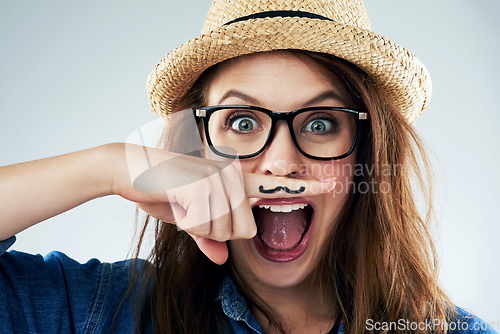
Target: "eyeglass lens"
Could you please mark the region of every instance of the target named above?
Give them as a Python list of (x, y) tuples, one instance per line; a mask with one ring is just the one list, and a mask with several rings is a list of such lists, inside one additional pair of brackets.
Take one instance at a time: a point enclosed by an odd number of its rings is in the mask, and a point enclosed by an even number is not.
[[(355, 139), (356, 123), (353, 116), (346, 112), (331, 110), (314, 110), (300, 113), (293, 119), (293, 130), (297, 143), (301, 150), (310, 155), (317, 157), (337, 157), (346, 154), (350, 149)], [(209, 135), (213, 146), (217, 147), (218, 151), (224, 154), (234, 154), (234, 150), (241, 156), (254, 154), (263, 148), (267, 141), (271, 130), (272, 120), (270, 116), (263, 112), (251, 109), (219, 109), (211, 115), (208, 125)]]

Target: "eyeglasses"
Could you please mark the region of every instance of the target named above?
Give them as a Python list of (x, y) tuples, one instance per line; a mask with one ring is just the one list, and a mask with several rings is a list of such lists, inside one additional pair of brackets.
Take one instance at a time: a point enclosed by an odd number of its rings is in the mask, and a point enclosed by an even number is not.
[(193, 108), (196, 117), (203, 119), (207, 143), (213, 152), (220, 156), (233, 159), (237, 158), (242, 159), (254, 157), (263, 152), (273, 136), (277, 123), (282, 120), (287, 123), (293, 141), (299, 151), (308, 158), (319, 160), (338, 160), (346, 157), (353, 152), (359, 135), (359, 121), (368, 119), (368, 113), (344, 108), (332, 107), (309, 107), (283, 113), (274, 112), (265, 108), (243, 105), (222, 105), (197, 108)]

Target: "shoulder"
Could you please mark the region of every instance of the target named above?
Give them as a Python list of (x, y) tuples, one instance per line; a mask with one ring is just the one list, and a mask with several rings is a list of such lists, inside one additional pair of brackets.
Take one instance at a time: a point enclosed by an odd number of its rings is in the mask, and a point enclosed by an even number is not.
[(130, 304), (124, 300), (130, 287), (132, 265), (148, 264), (141, 260), (137, 262), (131, 261), (124, 261), (113, 263), (104, 263), (95, 258), (84, 263), (80, 263), (60, 252), (52, 252), (45, 256), (35, 255), (15, 251), (11, 251), (0, 254), (0, 333), (4, 329), (11, 330), (15, 332), (55, 332), (54, 328), (65, 329), (73, 329), (97, 333), (106, 332), (105, 328), (110, 328), (116, 316), (117, 323), (124, 327), (119, 332), (132, 332), (132, 323), (130, 315)]
[[(66, 302), (74, 306), (81, 305), (83, 301), (88, 301), (101, 298), (110, 298), (110, 296), (123, 296), (130, 285), (132, 264), (137, 264), (131, 260), (112, 263), (101, 262), (97, 259), (91, 259), (84, 263), (79, 262), (60, 252), (51, 252), (45, 256), (29, 254), (12, 250), (0, 255), (0, 283), (2, 287), (3, 293), (15, 294), (18, 298), (23, 297), (34, 299), (52, 301), (58, 296)], [(141, 265), (145, 261), (139, 260), (137, 265)], [(5, 289), (8, 285), (11, 289)]]
[(94, 258), (84, 263), (80, 263), (61, 252), (56, 251), (43, 256), (39, 254), (34, 255), (13, 250), (6, 251), (15, 241), (15, 236), (6, 240), (0, 242), (0, 265), (2, 269), (0, 273), (2, 277), (9, 276), (13, 282), (27, 280), (32, 280), (41, 284), (43, 283), (48, 284), (63, 280), (66, 285), (71, 284), (77, 284), (81, 286), (87, 284), (94, 284), (99, 281), (104, 280), (111, 277), (119, 282), (128, 278), (132, 264), (140, 266), (146, 262), (142, 260), (134, 261), (130, 260), (111, 263), (106, 263)]
[(455, 307), (456, 315), (455, 319), (451, 320), (448, 325), (449, 334), (498, 334), (497, 329), (498, 331), (499, 323), (489, 323), (484, 321), (475, 315), (468, 312), (458, 307)]
[(0, 265), (2, 269), (2, 278), (8, 278), (11, 283), (15, 283), (30, 282), (30, 284), (53, 286), (61, 285), (68, 289), (83, 290), (88, 287), (97, 285), (99, 282), (109, 280), (113, 277), (115, 283), (123, 281), (127, 279), (130, 266), (129, 262), (125, 261), (114, 263), (104, 263), (96, 259), (91, 259), (85, 263), (81, 263), (60, 252), (52, 252), (44, 256), (38, 254), (34, 255), (13, 250), (8, 252), (3, 253), (0, 257)]

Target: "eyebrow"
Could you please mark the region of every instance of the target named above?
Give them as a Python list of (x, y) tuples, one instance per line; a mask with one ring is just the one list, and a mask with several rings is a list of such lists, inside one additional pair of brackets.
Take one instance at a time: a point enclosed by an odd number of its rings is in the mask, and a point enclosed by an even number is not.
[(304, 104), (304, 106), (317, 104), (325, 100), (329, 99), (333, 99), (338, 101), (342, 103), (344, 103), (344, 99), (336, 92), (332, 90), (328, 90), (311, 99)]
[(219, 105), (225, 100), (231, 97), (235, 97), (243, 100), (253, 105), (261, 105), (259, 101), (256, 99), (242, 92), (232, 89), (226, 92), (218, 102)]
[[(227, 91), (221, 98), (218, 102), (219, 105), (221, 105), (223, 101), (231, 97), (235, 97), (245, 101), (246, 102), (258, 106), (262, 105), (259, 100), (246, 94), (242, 92), (237, 90), (232, 89)], [(304, 104), (304, 106), (317, 104), (325, 100), (330, 99), (334, 99), (338, 101), (343, 103), (343, 98), (336, 92), (332, 90), (328, 90), (309, 100)]]

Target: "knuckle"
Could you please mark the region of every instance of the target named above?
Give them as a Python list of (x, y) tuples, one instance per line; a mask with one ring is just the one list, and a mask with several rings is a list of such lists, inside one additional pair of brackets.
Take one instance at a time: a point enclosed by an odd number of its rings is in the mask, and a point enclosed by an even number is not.
[(241, 171), (233, 165), (229, 165), (231, 166), (228, 166), (228, 172), (230, 176), (236, 180), (240, 180), (240, 179), (242, 176)]
[(255, 236), (256, 232), (256, 228), (255, 224), (245, 224), (241, 226), (233, 233), (233, 238), (244, 238), (244, 239), (248, 238), (252, 238)]
[(229, 230), (225, 229), (220, 231), (215, 232), (213, 236), (213, 240), (215, 240), (221, 242), (229, 240), (231, 236), (231, 232)]
[(224, 170), (224, 174), (231, 182), (232, 183), (236, 185), (240, 185), (241, 183), (240, 181), (241, 177), (241, 173), (234, 165), (230, 165)]
[(188, 232), (188, 233), (203, 237), (206, 237), (210, 235), (211, 231), (210, 224), (208, 223), (206, 224), (202, 224), (184, 229), (184, 231)]
[(224, 226), (224, 227), (213, 229), (212, 230), (210, 236), (211, 239), (221, 242), (229, 240), (231, 237), (231, 231), (228, 227)]

